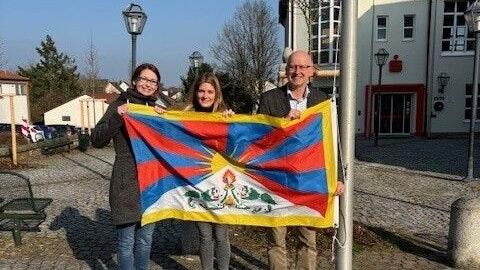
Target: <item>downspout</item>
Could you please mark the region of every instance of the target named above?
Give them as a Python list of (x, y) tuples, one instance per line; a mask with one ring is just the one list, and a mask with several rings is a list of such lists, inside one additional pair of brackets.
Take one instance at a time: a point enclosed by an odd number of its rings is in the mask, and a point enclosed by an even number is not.
[(365, 128), (367, 129), (365, 133), (367, 137), (370, 137), (372, 126), (372, 122), (371, 109), (373, 105), (370, 101), (372, 100), (371, 95), (372, 95), (373, 73), (373, 57), (374, 53), (375, 21), (375, 0), (372, 0), (372, 5), (371, 34), (371, 38), (370, 43), (371, 49), (369, 63), (370, 64), (369, 71), (369, 82), (368, 89), (369, 87), (368, 95), (365, 96), (367, 100), (363, 101), (367, 104), (366, 110), (364, 116), (364, 117), (368, 118), (364, 122), (366, 123)]
[(432, 102), (434, 91), (434, 79), (433, 79), (435, 72), (435, 52), (436, 29), (437, 1), (439, 0), (430, 0), (429, 14), (429, 18), (428, 31), (429, 31), (427, 52), (428, 57), (427, 59), (426, 76), (427, 76), (426, 80), (427, 96), (425, 100), (426, 104), (425, 108), (425, 114), (426, 124), (425, 129), (427, 135), (427, 139), (431, 137), (432, 121)]
[(295, 23), (294, 25), (295, 18), (294, 14), (295, 15), (294, 11), (295, 9), (295, 5), (294, 1), (290, 1), (290, 15), (291, 13), (290, 20), (290, 27), (291, 31), (290, 36), (291, 40), (290, 41), (290, 47), (293, 52), (295, 47), (295, 45), (294, 47), (295, 37), (295, 28), (294, 30)]

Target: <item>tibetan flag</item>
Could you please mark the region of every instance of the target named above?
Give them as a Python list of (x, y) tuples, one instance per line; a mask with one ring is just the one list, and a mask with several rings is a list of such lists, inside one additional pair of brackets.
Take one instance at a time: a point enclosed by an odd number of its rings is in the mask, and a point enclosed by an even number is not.
[(221, 113), (208, 113), (177, 111), (170, 111), (160, 115), (148, 106), (129, 104), (128, 113), (124, 118), (136, 161), (141, 199), (142, 225), (169, 218), (229, 224), (268, 226), (295, 226), (299, 225), (323, 228), (333, 226), (334, 215), (333, 206), (337, 175), (336, 164), (336, 134), (332, 119), (336, 119), (333, 102), (329, 100), (304, 111), (300, 119), (292, 120), (261, 115), (236, 115), (224, 118)]

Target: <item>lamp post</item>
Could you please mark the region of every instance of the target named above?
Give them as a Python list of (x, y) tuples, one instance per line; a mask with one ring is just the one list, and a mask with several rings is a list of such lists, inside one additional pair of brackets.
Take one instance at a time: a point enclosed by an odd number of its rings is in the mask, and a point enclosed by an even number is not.
[(204, 57), (203, 57), (201, 53), (197, 51), (194, 51), (189, 57), (190, 65), (191, 63), (191, 68), (193, 68), (195, 73), (195, 79), (197, 79), (199, 69), (203, 62)]
[(443, 94), (444, 93), (444, 89), (447, 84), (448, 86), (448, 84), (450, 77), (447, 73), (442, 72), (442, 73), (439, 74), (437, 78), (438, 82), (438, 84), (440, 87), (438, 91), (438, 92)]
[(136, 37), (142, 33), (145, 24), (147, 19), (147, 16), (139, 5), (131, 3), (127, 9), (122, 12), (127, 30), (129, 34), (131, 34), (132, 41), (131, 64), (131, 75), (136, 67)]
[(474, 160), (473, 160), (475, 121), (477, 117), (477, 105), (478, 91), (480, 59), (480, 4), (477, 0), (464, 12), (465, 18), (469, 31), (473, 31), (475, 34), (476, 45), (475, 50), (474, 67), (473, 82), (472, 105), (470, 123), (470, 135), (468, 156), (467, 175), (464, 181), (472, 181), (475, 179), (473, 173), (473, 166)]
[(388, 58), (389, 54), (385, 49), (381, 48), (376, 54), (375, 52), (376, 65), (377, 63), (379, 71), (378, 82), (378, 93), (374, 95), (375, 99), (374, 112), (374, 131), (375, 135), (374, 142), (375, 146), (378, 146), (378, 142), (380, 125), (380, 110), (379, 106), (381, 94), (381, 89), (382, 71), (384, 64), (385, 66), (386, 61)]

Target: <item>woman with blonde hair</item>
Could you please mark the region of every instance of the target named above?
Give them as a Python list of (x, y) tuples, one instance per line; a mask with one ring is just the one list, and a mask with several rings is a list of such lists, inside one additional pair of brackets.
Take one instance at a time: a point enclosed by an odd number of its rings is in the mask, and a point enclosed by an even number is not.
[[(203, 270), (214, 270), (214, 253), (216, 256), (218, 269), (223, 270), (228, 270), (231, 254), (228, 231), (228, 225), (205, 222), (196, 222), (200, 235), (200, 257)], [(212, 73), (205, 73), (196, 80), (191, 89), (189, 99), (189, 103), (184, 110), (203, 112), (215, 112), (222, 111), (224, 116), (230, 116), (235, 113), (228, 108), (224, 102), (218, 78)]]

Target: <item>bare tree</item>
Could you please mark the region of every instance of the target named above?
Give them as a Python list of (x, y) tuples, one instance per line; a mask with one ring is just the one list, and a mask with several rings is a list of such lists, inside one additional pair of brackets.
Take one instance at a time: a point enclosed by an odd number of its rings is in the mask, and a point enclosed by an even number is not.
[(92, 105), (93, 109), (93, 121), (94, 125), (96, 122), (95, 93), (97, 88), (99, 84), (99, 73), (98, 58), (98, 54), (97, 50), (93, 44), (93, 39), (91, 36), (89, 46), (85, 55), (86, 70), (85, 70), (88, 86), (84, 86), (84, 94), (86, 94), (86, 89), (91, 88), (91, 95), (93, 99)]
[(225, 24), (216, 41), (211, 48), (213, 56), (218, 62), (221, 69), (233, 78), (237, 79), (239, 85), (248, 90), (249, 93), (255, 101), (264, 89), (265, 81), (276, 77), (276, 66), (281, 60), (281, 53), (277, 43), (278, 32), (277, 27), (277, 21), (264, 0), (252, 0), (246, 2), (236, 10), (232, 19)]
[(319, 17), (319, 6), (320, 0), (291, 0), (294, 9), (298, 9), (301, 13), (306, 25), (307, 30), (308, 48), (308, 52), (311, 52), (314, 48), (313, 49), (312, 39), (314, 27), (318, 21)]
[(0, 37), (0, 69), (3, 70), (7, 69), (8, 59), (7, 61), (7, 56), (6, 47), (4, 39)]
[(90, 43), (85, 54), (85, 74), (89, 85), (85, 86), (84, 90), (86, 93), (86, 90), (90, 88), (91, 90), (92, 95), (94, 94), (98, 84), (99, 78), (98, 54), (97, 50), (93, 44), (93, 41), (91, 37), (90, 42)]

